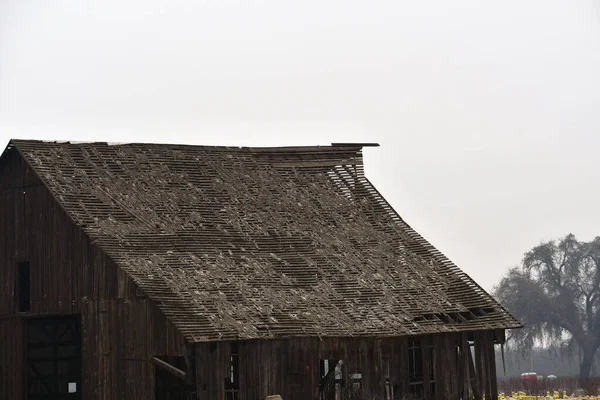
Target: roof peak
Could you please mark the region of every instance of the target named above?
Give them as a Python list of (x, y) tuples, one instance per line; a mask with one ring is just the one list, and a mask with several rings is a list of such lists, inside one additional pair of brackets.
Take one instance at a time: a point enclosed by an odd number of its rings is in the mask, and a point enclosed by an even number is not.
[(308, 145), (266, 146), (237, 146), (215, 145), (208, 145), (181, 143), (166, 143), (144, 142), (113, 142), (91, 141), (55, 140), (23, 139), (10, 139), (9, 145), (29, 144), (68, 145), (75, 145), (122, 146), (159, 146), (180, 147), (210, 149), (217, 149), (223, 151), (257, 151), (261, 152), (278, 151), (314, 151), (352, 149), (359, 149), (363, 147), (379, 147), (379, 143), (356, 143), (352, 142), (338, 143), (332, 143), (329, 145)]

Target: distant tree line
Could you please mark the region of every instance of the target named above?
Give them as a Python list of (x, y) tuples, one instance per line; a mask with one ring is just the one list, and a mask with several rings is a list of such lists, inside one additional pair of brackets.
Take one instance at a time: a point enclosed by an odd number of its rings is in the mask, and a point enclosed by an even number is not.
[(571, 234), (559, 240), (542, 243), (526, 253), (520, 265), (509, 270), (494, 290), (495, 297), (525, 324), (523, 329), (510, 331), (508, 347), (521, 352), (526, 352), (537, 346), (560, 349), (563, 357), (577, 358), (579, 378), (585, 378), (589, 376), (596, 361), (600, 340), (600, 236), (589, 242), (579, 241)]

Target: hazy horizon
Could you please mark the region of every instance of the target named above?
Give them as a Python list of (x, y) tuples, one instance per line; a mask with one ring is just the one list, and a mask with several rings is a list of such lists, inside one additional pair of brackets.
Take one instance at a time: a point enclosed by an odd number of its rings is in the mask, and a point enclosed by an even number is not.
[(596, 167), (600, 139), (600, 3), (592, 0), (569, 1), (547, 0), (485, 2), (456, 0), (452, 2), (354, 1), (128, 1), (32, 1), (0, 0), (0, 146), (4, 147), (10, 138), (87, 141), (176, 143), (245, 146), (326, 145), (335, 142), (379, 142), (381, 147), (364, 149), (366, 175), (407, 222), (485, 288), (490, 290), (504, 272), (521, 261), (522, 255), (534, 245), (572, 233), (584, 241), (600, 235), (600, 168)]

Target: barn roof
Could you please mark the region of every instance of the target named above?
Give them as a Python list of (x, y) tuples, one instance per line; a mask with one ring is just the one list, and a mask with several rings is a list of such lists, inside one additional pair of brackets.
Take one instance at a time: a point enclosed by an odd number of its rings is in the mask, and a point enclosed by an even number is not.
[(15, 140), (8, 146), (14, 146), (44, 182), (72, 219), (128, 274), (190, 341), (310, 336), (396, 336), (455, 331), (520, 327), (520, 323), (471, 279), (404, 222), (363, 174), (362, 145), (349, 143), (311, 147), (248, 148), (150, 144), (69, 143)]

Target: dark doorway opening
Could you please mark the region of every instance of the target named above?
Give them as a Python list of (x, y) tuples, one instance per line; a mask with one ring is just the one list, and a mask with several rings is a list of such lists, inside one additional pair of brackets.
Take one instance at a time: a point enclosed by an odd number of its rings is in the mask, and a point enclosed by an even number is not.
[[(196, 387), (193, 385), (187, 385), (185, 381), (180, 377), (167, 370), (160, 368), (155, 368), (155, 400), (187, 400), (194, 391)], [(186, 365), (184, 357), (161, 357), (160, 359), (178, 369), (185, 371), (186, 369)]]
[(342, 392), (344, 388), (343, 373), (342, 374), (343, 361), (338, 359), (322, 359), (319, 364), (319, 393), (318, 400), (336, 400), (341, 399)]
[(75, 315), (26, 319), (25, 342), (26, 350), (25, 392), (27, 400), (81, 400), (82, 389), (81, 384), (81, 343), (80, 316)]

